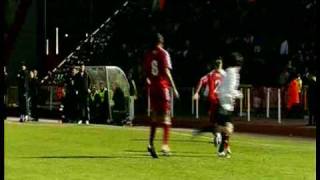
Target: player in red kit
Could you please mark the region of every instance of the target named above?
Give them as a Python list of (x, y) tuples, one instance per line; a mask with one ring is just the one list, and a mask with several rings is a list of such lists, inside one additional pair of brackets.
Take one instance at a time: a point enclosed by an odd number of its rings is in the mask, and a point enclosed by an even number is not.
[(220, 137), (218, 133), (216, 133), (216, 126), (215, 115), (217, 108), (219, 104), (218, 94), (217, 93), (223, 77), (225, 73), (223, 69), (222, 68), (222, 60), (219, 58), (214, 61), (214, 69), (210, 72), (201, 78), (196, 89), (195, 93), (193, 97), (194, 100), (198, 100), (200, 98), (199, 93), (202, 87), (207, 87), (208, 89), (208, 100), (210, 105), (209, 108), (208, 112), (210, 123), (208, 126), (201, 128), (192, 134), (197, 135), (204, 132), (212, 132), (214, 136), (213, 143), (214, 141), (215, 145), (217, 144), (220, 138), (218, 137)]
[(179, 95), (174, 82), (170, 71), (172, 67), (169, 53), (163, 48), (164, 39), (161, 34), (157, 33), (153, 40), (152, 48), (145, 53), (144, 60), (144, 68), (146, 75), (147, 86), (150, 94), (151, 110), (151, 124), (149, 141), (148, 150), (150, 154), (154, 159), (158, 157), (154, 147), (154, 140), (157, 126), (162, 124), (164, 131), (163, 136), (162, 149), (161, 149), (165, 156), (170, 154), (170, 149), (168, 144), (169, 136), (169, 130), (171, 126), (170, 107), (170, 88), (173, 88), (174, 95), (179, 99)]

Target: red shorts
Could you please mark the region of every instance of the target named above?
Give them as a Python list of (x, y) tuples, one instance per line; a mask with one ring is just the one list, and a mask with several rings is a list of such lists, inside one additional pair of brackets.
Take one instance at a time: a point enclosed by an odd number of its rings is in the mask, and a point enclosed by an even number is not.
[(171, 100), (170, 95), (169, 88), (150, 88), (150, 97), (151, 109), (153, 112), (160, 113), (166, 113), (170, 112), (171, 109), (170, 98)]

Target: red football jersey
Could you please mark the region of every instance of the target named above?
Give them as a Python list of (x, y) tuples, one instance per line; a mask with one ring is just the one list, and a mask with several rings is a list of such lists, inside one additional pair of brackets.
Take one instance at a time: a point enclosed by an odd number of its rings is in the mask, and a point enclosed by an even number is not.
[(171, 85), (165, 71), (166, 68), (172, 69), (171, 60), (169, 55), (167, 51), (160, 47), (156, 47), (155, 49), (149, 51), (145, 54), (144, 61), (144, 67), (147, 76), (151, 82), (151, 87), (160, 88), (167, 88), (171, 87)]
[(199, 84), (200, 82), (203, 86), (207, 86), (209, 91), (208, 92), (208, 100), (211, 102), (217, 102), (218, 100), (218, 94), (217, 96), (218, 89), (221, 83), (222, 76), (220, 72), (216, 70), (214, 70), (209, 73), (201, 78)]

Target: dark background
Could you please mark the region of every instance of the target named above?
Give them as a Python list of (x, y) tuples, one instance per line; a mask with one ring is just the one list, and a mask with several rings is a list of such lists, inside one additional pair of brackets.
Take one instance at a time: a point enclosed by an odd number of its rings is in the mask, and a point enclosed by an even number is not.
[[(286, 68), (288, 60), (292, 60), (297, 72), (303, 74), (313, 67), (318, 58), (308, 52), (309, 62), (295, 60), (297, 53), (301, 48), (302, 43), (306, 46), (303, 51), (314, 51), (312, 44), (315, 40), (315, 25), (316, 9), (313, 0), (284, 0), (280, 1), (272, 0), (226, 0), (222, 1), (216, 0), (167, 0), (163, 10), (152, 9), (152, 1), (142, 0), (130, 1), (127, 9), (111, 20), (109, 29), (100, 31), (99, 33), (109, 37), (107, 46), (103, 48), (102, 52), (97, 53), (99, 48), (92, 49), (92, 44), (84, 45), (81, 51), (89, 60), (87, 65), (116, 65), (127, 71), (130, 67), (134, 69), (136, 79), (141, 81), (141, 70), (142, 56), (148, 40), (147, 34), (153, 30), (159, 31), (165, 36), (166, 46), (172, 58), (174, 69), (174, 76), (179, 86), (194, 86), (198, 79), (209, 70), (210, 61), (218, 56), (222, 56), (229, 51), (237, 50), (245, 55), (245, 63), (242, 70), (242, 83), (273, 85), (278, 85), (277, 79), (282, 71)], [(63, 1), (59, 0), (33, 0), (27, 11), (24, 22), (15, 42), (12, 54), (6, 62), (9, 73), (10, 84), (15, 84), (15, 77), (20, 61), (25, 61), (30, 68), (39, 68), (40, 76), (44, 76), (58, 64), (79, 45), (80, 41), (85, 39), (85, 33), (90, 34), (118, 9), (124, 1), (74, 0)], [(10, 25), (14, 20), (15, 15), (18, 6), (23, 0), (7, 0), (6, 11), (6, 28), (9, 32)], [(280, 43), (287, 38), (289, 42), (289, 56), (283, 62), (279, 56)], [(60, 55), (55, 55), (55, 27), (59, 27)], [(243, 44), (242, 39), (248, 34), (253, 35), (255, 39), (253, 44), (249, 46)], [(253, 45), (259, 45), (263, 49), (259, 55), (251, 54)], [(49, 39), (50, 52), (48, 56), (45, 55), (45, 39)], [(231, 44), (225, 44), (228, 38), (234, 39)], [(185, 43), (186, 39), (191, 43), (188, 47)], [(89, 51), (93, 51), (93, 55), (88, 55)], [(181, 55), (186, 51), (188, 52), (186, 56)]]

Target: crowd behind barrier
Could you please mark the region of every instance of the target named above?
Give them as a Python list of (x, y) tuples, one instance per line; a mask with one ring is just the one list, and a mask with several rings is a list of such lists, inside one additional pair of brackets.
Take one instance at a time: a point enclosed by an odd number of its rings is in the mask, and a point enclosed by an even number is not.
[[(249, 121), (253, 118), (265, 118), (278, 119), (279, 123), (281, 123), (281, 119), (286, 118), (286, 103), (288, 99), (287, 94), (287, 88), (281, 88), (267, 87), (261, 86), (257, 87), (249, 85), (241, 85), (240, 89), (243, 94), (243, 98), (236, 101), (236, 105), (235, 116), (240, 116)], [(207, 117), (207, 110), (208, 106), (206, 98), (202, 93), (198, 102), (192, 99), (194, 88), (188, 87), (180, 87), (179, 91), (182, 97), (178, 100), (174, 100), (172, 111), (172, 117), (188, 117), (195, 120), (202, 119)], [(40, 108), (58, 113), (64, 96), (64, 88), (57, 86), (41, 86), (39, 93), (39, 102), (38, 107)], [(296, 110), (297, 111), (297, 116), (292, 118), (303, 119), (305, 115), (307, 115), (309, 111), (307, 93), (308, 86), (303, 86), (299, 95), (301, 100)], [(148, 97), (140, 92), (134, 107), (136, 114), (148, 114), (149, 111), (148, 107)], [(10, 108), (18, 107), (17, 88), (13, 86), (8, 88), (8, 95), (6, 104)], [(129, 106), (125, 108), (128, 110)]]

